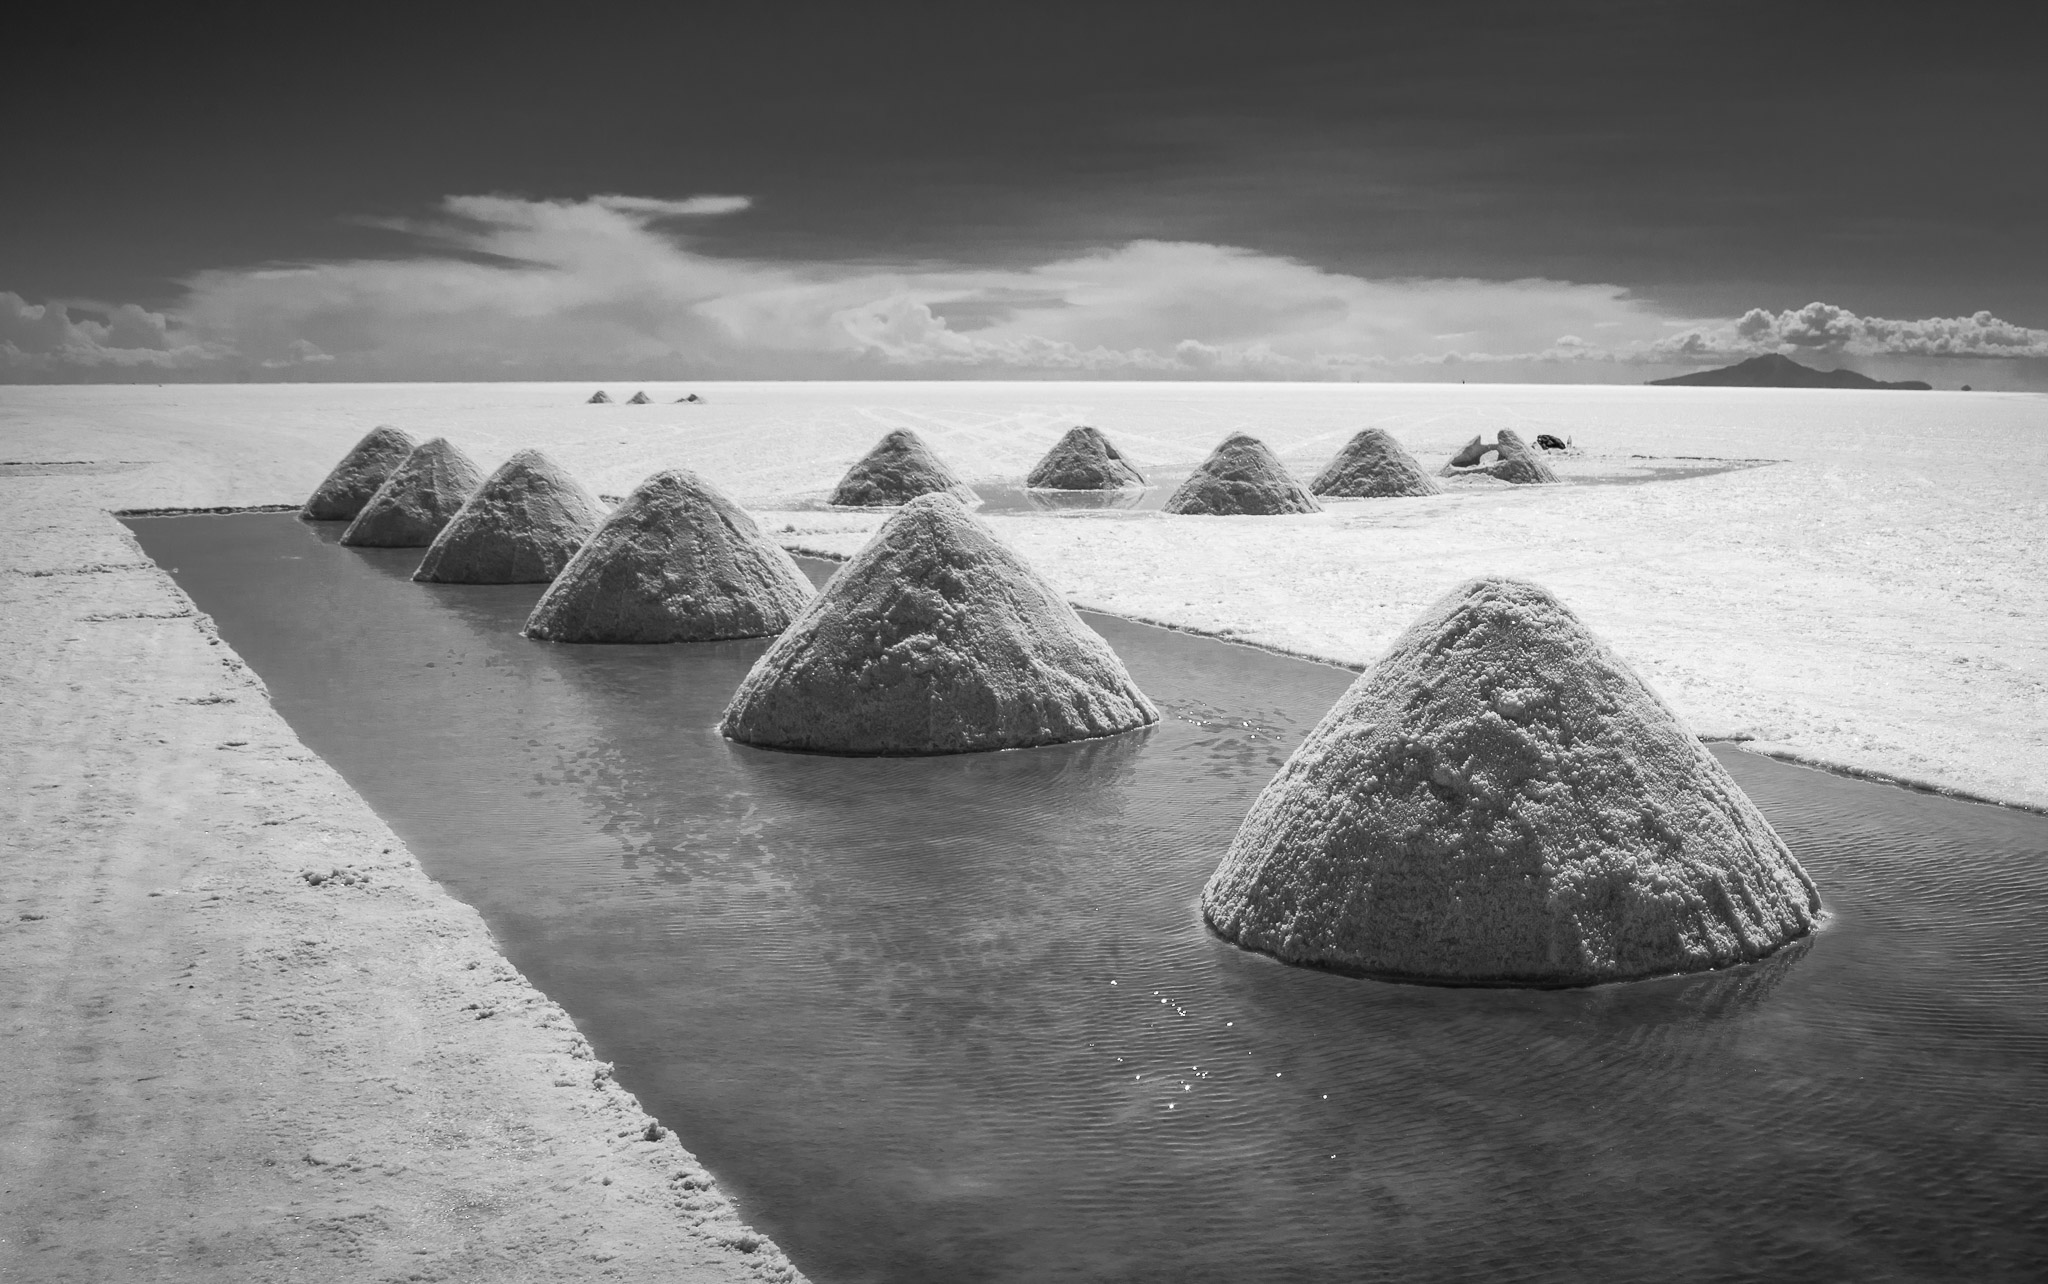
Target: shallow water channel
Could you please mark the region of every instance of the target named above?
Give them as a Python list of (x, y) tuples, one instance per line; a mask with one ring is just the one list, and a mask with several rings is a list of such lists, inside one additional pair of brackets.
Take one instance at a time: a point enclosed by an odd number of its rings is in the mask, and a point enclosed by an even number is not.
[(1219, 943), (1200, 924), (1195, 898), (1252, 798), (1354, 675), (1234, 645), (1091, 615), (1166, 716), (1152, 730), (1088, 744), (951, 758), (869, 759), (784, 754), (726, 743), (712, 725), (764, 641), (686, 646), (558, 646), (517, 634), (541, 588), (409, 583), (419, 550), (350, 550), (289, 514), (134, 519), (130, 526), (265, 681), (282, 715), (391, 823), (436, 878), (484, 913), (512, 961), (567, 1010), (650, 1111), (678, 1131), (760, 1226), (818, 1281), (1634, 1280), (2039, 1278), (2048, 1239), (2048, 819), (1856, 781), (1716, 748), (1820, 883), (1831, 917), (1823, 933), (1766, 963), (1721, 974), (1563, 992), (1421, 988), (1294, 970)]

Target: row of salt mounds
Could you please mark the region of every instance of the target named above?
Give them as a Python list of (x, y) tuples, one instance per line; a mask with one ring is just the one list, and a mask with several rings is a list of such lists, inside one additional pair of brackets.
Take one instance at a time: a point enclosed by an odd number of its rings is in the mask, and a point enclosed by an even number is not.
[(1275, 455), (1261, 441), (1236, 431), (1225, 438), (1164, 504), (1162, 511), (1175, 514), (1228, 515), (1268, 515), (1319, 512), (1321, 506), (1286, 470)]
[(785, 550), (763, 536), (753, 518), (692, 471), (677, 469), (656, 473), (633, 491), (568, 563), (532, 611), (523, 632), (531, 638), (570, 643), (660, 643), (707, 641), (773, 635), (785, 630), (814, 594), (808, 580)]
[[(1441, 471), (1439, 475), (1449, 477), (1483, 475), (1514, 484), (1554, 484), (1561, 482), (1548, 463), (1512, 430), (1504, 428), (1498, 431), (1496, 445), (1489, 447), (1477, 436), (1458, 452)], [(1481, 462), (1489, 449), (1498, 453), (1497, 461), (1489, 464)]]
[(420, 547), (429, 545), (482, 482), (482, 473), (467, 455), (444, 438), (436, 436), (412, 451), (369, 499), (339, 540), (344, 545), (374, 547)]
[(552, 580), (597, 529), (603, 511), (583, 486), (539, 450), (519, 450), (476, 488), (433, 540), (412, 578), (422, 582), (485, 584), (544, 583)]
[(1356, 434), (1316, 477), (1308, 489), (1320, 496), (1372, 498), (1429, 496), (1443, 493), (1443, 487), (1425, 473), (1415, 459), (1386, 431), (1370, 427)]
[(949, 493), (966, 503), (979, 503), (979, 496), (938, 459), (917, 434), (907, 429), (899, 429), (889, 432), (843, 476), (828, 501), (834, 506), (873, 507), (901, 505), (929, 493)]
[(338, 462), (305, 503), (300, 514), (302, 521), (352, 520), (419, 444), (405, 431), (389, 426), (378, 426), (368, 433)]
[(1145, 486), (1145, 479), (1100, 431), (1090, 426), (1078, 426), (1069, 430), (1025, 478), (1026, 488), (1076, 490), (1112, 490)]
[(1579, 985), (1702, 970), (1755, 960), (1814, 930), (1821, 904), (1813, 883), (1753, 804), (1668, 706), (1551, 594), (1527, 582), (1491, 577), (1466, 583), (1433, 606), (1342, 697), (1261, 794), (1201, 897), (1206, 918), (1221, 936), (1290, 963), (1393, 978), (1467, 984)]
[(917, 497), (891, 517), (757, 662), (725, 711), (720, 730), (732, 740), (771, 747), (840, 753), (905, 755), (968, 752), (1037, 746), (1106, 736), (1154, 723), (1159, 715), (1106, 642), (1084, 624), (1061, 596), (950, 494)]

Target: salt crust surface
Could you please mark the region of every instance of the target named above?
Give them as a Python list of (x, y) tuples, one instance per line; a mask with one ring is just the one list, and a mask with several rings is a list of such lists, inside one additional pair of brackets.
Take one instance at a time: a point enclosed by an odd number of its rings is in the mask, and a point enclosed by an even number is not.
[(1371, 498), (1431, 496), (1442, 493), (1443, 488), (1423, 471), (1420, 465), (1396, 439), (1382, 429), (1368, 428), (1355, 435), (1312, 481), (1309, 490), (1317, 496)]
[(426, 547), (432, 542), (483, 480), (483, 474), (466, 454), (443, 437), (434, 437), (412, 451), (376, 492), (342, 534), (341, 544), (357, 546), (386, 547)]
[(514, 454), (473, 491), (428, 548), (413, 578), (423, 582), (490, 584), (551, 582), (596, 529), (604, 513), (599, 504), (575, 478), (538, 450), (524, 449)]
[(1077, 490), (1112, 490), (1145, 486), (1145, 479), (1097, 428), (1083, 425), (1069, 430), (1026, 476), (1024, 485), (1032, 488)]
[(1115, 734), (1158, 721), (1158, 714), (1106, 642), (1085, 625), (1058, 593), (951, 495), (937, 492), (909, 502), (835, 575), (815, 601), (759, 659), (729, 703), (720, 730), (731, 739), (771, 747), (869, 754), (961, 753), (1060, 743)]
[(1695, 479), (1623, 486), (1491, 486), (1391, 504), (1329, 500), (1321, 514), (1257, 519), (1177, 518), (1150, 512), (993, 514), (984, 520), (1074, 603), (1363, 667), (1432, 602), (1473, 576), (1508, 573), (1557, 592), (1705, 736), (1750, 738), (1773, 751), (2048, 807), (2048, 585), (2025, 556), (2048, 526), (2048, 474), (2016, 465), (2048, 439), (2048, 397), (2036, 394), (1432, 384), (774, 383), (648, 385), (658, 400), (701, 391), (703, 405), (585, 408), (590, 384), (0, 387), (0, 425), (10, 458), (153, 460), (123, 477), (119, 502), (132, 507), (297, 503), (364, 432), (381, 423), (457, 439), (488, 466), (529, 445), (544, 448), (596, 491), (623, 495), (657, 469), (687, 464), (746, 507), (786, 546), (844, 557), (859, 549), (887, 514), (815, 511), (847, 468), (888, 428), (914, 428), (968, 481), (1020, 479), (1071, 426), (1097, 425), (1149, 476), (1193, 468), (1228, 431), (1255, 433), (1301, 476), (1313, 476), (1361, 427), (1385, 427), (1432, 470), (1476, 433), (1572, 436), (1584, 465), (1637, 455), (1783, 461)]
[(966, 503), (977, 503), (978, 498), (943, 461), (938, 458), (914, 430), (898, 429), (887, 432), (875, 446), (848, 469), (829, 499), (833, 505), (861, 507), (897, 506), (928, 493), (949, 492)]
[(364, 436), (325, 478), (303, 507), (301, 516), (308, 521), (352, 520), (419, 444), (401, 429), (380, 425)]
[(1244, 433), (1232, 433), (1187, 477), (1163, 506), (1166, 513), (1176, 515), (1244, 516), (1317, 512), (1321, 505), (1292, 477), (1266, 444)]
[(1810, 878), (1724, 768), (1630, 668), (1541, 587), (1500, 577), (1471, 581), (1433, 605), (1337, 703), (1259, 796), (1202, 896), (1205, 915), (1222, 936), (1285, 961), (1369, 974), (1462, 983), (1589, 984), (1719, 967), (1756, 960), (1813, 930), (1821, 904)]
[(559, 642), (663, 643), (718, 640), (780, 634), (814, 595), (809, 581), (787, 552), (762, 534), (755, 520), (699, 476), (684, 468), (657, 472), (632, 492), (575, 555), (536, 605), (524, 629), (528, 636)]

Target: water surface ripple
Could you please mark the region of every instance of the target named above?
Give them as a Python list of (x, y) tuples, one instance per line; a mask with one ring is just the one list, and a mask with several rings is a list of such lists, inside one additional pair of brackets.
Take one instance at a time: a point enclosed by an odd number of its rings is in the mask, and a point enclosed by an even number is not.
[(1195, 897), (1255, 794), (1352, 678), (1348, 672), (1092, 615), (1165, 716), (1156, 728), (1099, 742), (960, 758), (864, 759), (782, 754), (723, 742), (712, 725), (763, 642), (656, 647), (548, 645), (517, 636), (539, 588), (410, 584), (418, 551), (348, 550), (287, 514), (135, 520), (131, 526), (267, 683), (282, 714), (401, 834), (435, 877), (484, 913), (510, 957), (568, 1011), (649, 1109), (679, 1131), (760, 1225), (820, 1284), (857, 1281), (2040, 1279), (2048, 1248), (2048, 819), (1845, 779), (1716, 749), (1820, 883), (1831, 918), (1821, 935), (1761, 964), (1718, 974), (1564, 992), (1428, 989), (1294, 970), (1219, 943), (1200, 926)]

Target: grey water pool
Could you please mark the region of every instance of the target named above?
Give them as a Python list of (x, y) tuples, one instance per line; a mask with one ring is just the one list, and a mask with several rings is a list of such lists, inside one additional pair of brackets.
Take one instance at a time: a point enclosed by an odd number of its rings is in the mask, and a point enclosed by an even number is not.
[(709, 1165), (746, 1214), (817, 1281), (2039, 1279), (2048, 1252), (2048, 819), (1819, 773), (1716, 747), (1823, 888), (1826, 930), (1765, 963), (1720, 974), (1562, 992), (1428, 989), (1293, 970), (1218, 942), (1200, 924), (1196, 896), (1254, 795), (1354, 675), (1225, 643), (1090, 615), (1165, 714), (1155, 729), (1082, 745), (947, 758), (865, 759), (772, 753), (720, 740), (713, 722), (764, 642), (655, 647), (545, 645), (517, 635), (540, 587), (412, 584), (418, 550), (349, 550), (289, 514), (135, 519), (129, 525), (266, 682), (281, 713), (391, 824), (439, 881), (483, 912), (512, 961), (569, 1011), (625, 1083)]

